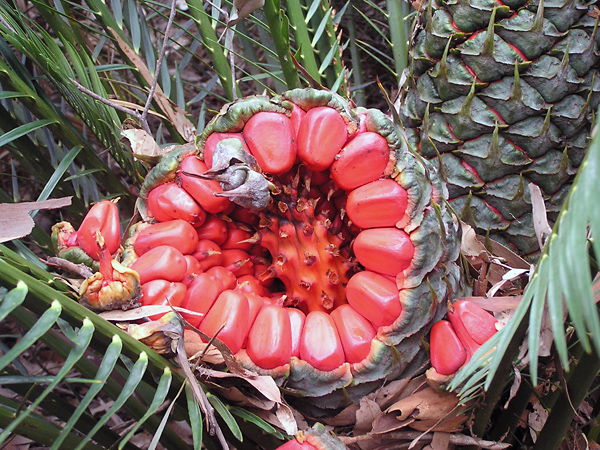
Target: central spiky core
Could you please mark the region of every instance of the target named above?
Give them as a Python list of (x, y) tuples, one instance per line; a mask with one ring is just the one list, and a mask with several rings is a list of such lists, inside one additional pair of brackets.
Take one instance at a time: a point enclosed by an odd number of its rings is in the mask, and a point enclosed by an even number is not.
[(297, 306), (305, 312), (320, 311), (330, 312), (346, 302), (345, 288), (349, 278), (349, 270), (355, 266), (345, 245), (346, 242), (341, 233), (333, 234), (336, 228), (335, 223), (343, 219), (338, 216), (331, 218), (332, 214), (322, 206), (330, 201), (327, 194), (307, 198), (310, 191), (310, 178), (301, 179), (296, 175), (289, 184), (276, 183), (277, 189), (268, 208), (260, 214), (261, 218), (260, 227), (261, 245), (268, 250), (272, 258), (272, 264), (260, 277), (261, 281), (276, 277), (285, 285), (288, 304)]

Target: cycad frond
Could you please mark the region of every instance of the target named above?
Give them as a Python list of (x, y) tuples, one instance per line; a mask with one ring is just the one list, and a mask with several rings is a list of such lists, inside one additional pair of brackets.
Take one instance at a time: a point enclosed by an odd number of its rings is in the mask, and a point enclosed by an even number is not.
[[(108, 441), (95, 435), (108, 433), (105, 424), (116, 412), (125, 411), (136, 420), (138, 426), (145, 426), (154, 434), (158, 428), (160, 420), (154, 413), (163, 405), (167, 396), (173, 397), (174, 384), (181, 386), (184, 380), (180, 375), (173, 376), (170, 363), (117, 328), (90, 312), (44, 282), (24, 273), (13, 266), (16, 262), (26, 266), (26, 262), (3, 246), (0, 267), (2, 286), (16, 286), (5, 295), (0, 304), (0, 313), (4, 316), (9, 315), (29, 331), (0, 360), (0, 367), (4, 368), (15, 362), (19, 355), (31, 348), (33, 344), (42, 341), (65, 361), (58, 373), (45, 380), (47, 387), (36, 395), (30, 405), (22, 407), (15, 417), (4, 417), (0, 442), (4, 440), (24, 423), (39, 421), (39, 417), (32, 415), (36, 407), (43, 407), (59, 383), (63, 388), (73, 385), (74, 380), (68, 378), (72, 370), (89, 380), (89, 388), (77, 407), (71, 407), (60, 420), (67, 422), (62, 431), (53, 438), (53, 448), (63, 448), (76, 437), (78, 446), (68, 448), (98, 448), (86, 446), (86, 442), (93, 439), (96, 443)], [(92, 419), (86, 411), (90, 403), (97, 398), (105, 398), (108, 394), (114, 401), (112, 407), (97, 419)], [(164, 444), (178, 448), (188, 448), (175, 431), (166, 426), (161, 439)], [(20, 381), (33, 388), (36, 384), (25, 375), (12, 372), (13, 382)], [(121, 449), (133, 435), (133, 430), (120, 441)], [(131, 367), (122, 366), (122, 357), (133, 359)], [(48, 420), (59, 413), (50, 409), (45, 416)], [(114, 377), (117, 372), (125, 379), (123, 383), (118, 382)], [(38, 442), (44, 442), (44, 436), (31, 436)], [(108, 447), (113, 444), (115, 436), (110, 435)], [(62, 329), (62, 336), (55, 331), (57, 324)], [(13, 385), (4, 380), (3, 385), (9, 389)], [(156, 375), (159, 379), (156, 384), (150, 375)]]

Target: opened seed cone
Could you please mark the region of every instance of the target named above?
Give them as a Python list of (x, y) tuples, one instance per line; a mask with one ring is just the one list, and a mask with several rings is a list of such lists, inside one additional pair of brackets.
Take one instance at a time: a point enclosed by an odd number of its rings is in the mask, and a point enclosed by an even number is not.
[(355, 391), (358, 396), (376, 387), (382, 379), (399, 376), (420, 353), (422, 338), (434, 319), (443, 315), (446, 301), (457, 290), (459, 234), (457, 224), (445, 203), (446, 191), (434, 166), (409, 150), (404, 134), (379, 110), (366, 109), (352, 110), (344, 99), (327, 91), (300, 88), (274, 98), (252, 96), (224, 106), (197, 139), (197, 147), (181, 146), (170, 152), (148, 173), (138, 204), (148, 223), (134, 228), (123, 253), (132, 269), (139, 268), (142, 284), (162, 275), (171, 283), (180, 283), (186, 269), (178, 262), (191, 254), (201, 265), (189, 281), (181, 306), (200, 313), (184, 317), (208, 336), (218, 334), (242, 364), (262, 374), (271, 374), (286, 391), (313, 399), (324, 408), (341, 407)]

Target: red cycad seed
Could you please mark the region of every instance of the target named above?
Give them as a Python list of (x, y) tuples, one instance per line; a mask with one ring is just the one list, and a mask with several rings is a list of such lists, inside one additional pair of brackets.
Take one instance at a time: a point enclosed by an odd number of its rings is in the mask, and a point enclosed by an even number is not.
[[(182, 188), (188, 192), (199, 204), (207, 213), (215, 214), (224, 211), (231, 203), (228, 198), (215, 196), (214, 193), (222, 193), (222, 189), (220, 185), (217, 181), (200, 178), (182, 173), (179, 173)], [(208, 169), (205, 163), (193, 155), (183, 159), (180, 165), (180, 172), (184, 172), (194, 174), (204, 174)]]
[(288, 314), (290, 319), (292, 340), (292, 356), (299, 357), (300, 353), (300, 342), (306, 316), (303, 312), (298, 309), (294, 308), (285, 308)]
[[(169, 282), (165, 280), (153, 280), (142, 285), (142, 295), (141, 302), (142, 306), (155, 305), (161, 305), (177, 307), (181, 306), (187, 289), (185, 285), (181, 283)], [(164, 313), (148, 316), (152, 320), (157, 320), (164, 315)]]
[(182, 316), (193, 326), (198, 327), (206, 314), (210, 309), (218, 297), (225, 289), (221, 281), (210, 274), (202, 273), (196, 277), (192, 283), (188, 287), (182, 305), (183, 308), (199, 313), (203, 314), (202, 316), (183, 313)]
[(221, 266), (215, 266), (208, 269), (206, 273), (220, 280), (225, 288), (227, 290), (231, 290), (236, 287), (237, 281), (235, 275), (231, 272), (225, 268)]
[(217, 145), (221, 140), (235, 138), (241, 141), (244, 149), (248, 151), (247, 146), (241, 133), (226, 133), (212, 132), (208, 137), (205, 143), (203, 157), (203, 159), (207, 167), (208, 168), (212, 168), (212, 161), (215, 149)]
[(198, 243), (198, 236), (195, 228), (187, 221), (179, 219), (166, 222), (161, 222), (153, 224), (141, 231), (134, 242), (134, 251), (140, 256), (153, 248), (163, 245), (168, 245), (177, 249), (183, 254), (190, 254), (195, 251)]
[(442, 320), (435, 323), (431, 329), (430, 338), (430, 356), (432, 365), (439, 374), (445, 375), (449, 375), (453, 374), (466, 362), (467, 356), (465, 348), (455, 332), (450, 322)]
[(346, 292), (347, 299), (349, 303), (355, 310), (372, 323), (375, 328), (390, 325), (397, 320), (401, 313), (402, 309), (399, 299), (398, 289), (395, 283), (389, 279), (376, 273), (368, 271), (364, 271), (355, 274), (350, 279), (347, 285)]
[(226, 241), (228, 236), (228, 232), (227, 225), (224, 220), (210, 214), (202, 226), (197, 229), (198, 236), (200, 240), (205, 239), (211, 240), (215, 243), (220, 246)]
[(187, 265), (186, 271), (181, 281), (184, 285), (189, 286), (196, 277), (203, 272), (202, 268), (199, 261), (191, 255), (184, 255)]
[(256, 318), (248, 336), (246, 351), (255, 364), (264, 369), (272, 369), (288, 363), (292, 355), (292, 339), (291, 326), (289, 316), (283, 307), (275, 305), (266, 305), (261, 309)]
[(361, 228), (392, 227), (404, 218), (408, 203), (408, 198), (406, 190), (393, 180), (385, 179), (387, 180), (377, 180), (357, 188), (350, 192), (347, 199), (346, 208), (347, 213), (351, 221), (357, 226)]
[(386, 275), (395, 276), (410, 266), (414, 253), (414, 247), (407, 233), (401, 230), (394, 228), (376, 228), (364, 230), (359, 233), (353, 245), (355, 256), (362, 265), (369, 270)]
[(343, 148), (331, 167), (331, 176), (338, 186), (346, 190), (353, 189), (380, 178), (383, 174), (389, 161), (390, 152), (387, 140), (377, 133), (371, 132), (366, 132), (357, 135)]
[(185, 220), (195, 226), (199, 226), (203, 224), (206, 218), (206, 213), (187, 192), (175, 183), (172, 182), (161, 185), (150, 191), (148, 198), (148, 209), (151, 214), (157, 221), (162, 222), (177, 219)]
[(317, 107), (309, 110), (301, 121), (297, 139), (298, 149), (298, 155), (307, 168), (314, 171), (321, 171), (326, 169), (333, 163), (334, 159), (346, 142), (348, 135), (346, 124), (339, 112), (330, 107)]
[(362, 361), (369, 355), (372, 339), (376, 336), (376, 331), (368, 320), (355, 310), (348, 304), (341, 306), (334, 310), (331, 314), (337, 328), (342, 344), (347, 362), (354, 364)]
[(322, 371), (330, 371), (335, 369), (345, 362), (345, 358), (343, 349), (337, 329), (333, 320), (329, 314), (321, 311), (312, 311), (306, 317), (300, 343), (300, 358), (307, 362), (315, 368)]
[(91, 257), (96, 260), (99, 260), (99, 255), (98, 246), (96, 242), (96, 232), (100, 231), (104, 240), (104, 245), (112, 255), (118, 250), (121, 241), (118, 211), (116, 204), (110, 201), (101, 201), (93, 206), (88, 212), (83, 220), (79, 229), (76, 234), (79, 246)]
[(296, 159), (296, 145), (294, 129), (292, 122), (285, 114), (273, 112), (265, 112), (263, 111), (256, 114), (247, 122), (243, 130), (243, 134), (251, 154), (255, 157), (258, 163), (264, 172), (271, 174), (281, 174), (286, 172), (291, 169)]
[(459, 336), (464, 334), (463, 329), (478, 346), (483, 344), (497, 332), (496, 325), (497, 321), (494, 316), (473, 302), (461, 300), (454, 303), (448, 311), (448, 316)]
[(221, 245), (221, 249), (240, 249), (246, 251), (250, 250), (255, 243), (247, 241), (252, 238), (252, 234), (249, 232), (239, 227), (236, 224), (232, 223), (228, 227), (228, 233), (225, 241)]
[[(265, 295), (265, 288), (260, 282), (252, 273), (248, 275), (242, 275), (237, 278), (237, 284), (236, 289), (245, 293), (251, 293), (256, 294), (260, 296)], [(253, 271), (255, 268), (253, 264)]]
[(247, 252), (237, 249), (230, 249), (226, 250), (222, 250), (223, 259), (221, 264), (235, 276), (236, 278), (241, 276), (254, 274), (254, 264), (251, 260)]
[(293, 106), (291, 114), (290, 119), (292, 123), (295, 135), (296, 136), (298, 135), (300, 124), (306, 113), (303, 109), (298, 106), (294, 104), (293, 105)]
[(233, 353), (237, 353), (242, 347), (242, 345), (248, 333), (248, 321), (249, 307), (248, 302), (244, 294), (237, 291), (227, 290), (221, 293), (208, 313), (200, 325), (199, 330), (210, 337), (215, 336), (227, 345)]
[(243, 292), (248, 302), (249, 307), (248, 324), (248, 329), (252, 329), (251, 328), (258, 314), (265, 305), (265, 299), (258, 294), (240, 291), (237, 288), (236, 291)]
[(200, 239), (195, 250), (192, 255), (199, 261), (202, 268), (205, 271), (209, 269), (214, 266), (220, 265), (222, 261), (222, 256), (221, 249), (216, 243), (211, 240), (207, 239)]
[(132, 264), (131, 268), (139, 273), (140, 281), (142, 285), (149, 281), (160, 279), (176, 282), (182, 281), (187, 269), (187, 263), (182, 253), (173, 247), (166, 245), (161, 245), (150, 250), (142, 255)]

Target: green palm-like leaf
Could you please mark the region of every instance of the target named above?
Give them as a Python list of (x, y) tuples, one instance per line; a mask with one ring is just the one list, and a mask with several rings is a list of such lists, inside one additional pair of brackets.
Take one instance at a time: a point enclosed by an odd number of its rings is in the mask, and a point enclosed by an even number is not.
[[(66, 332), (65, 336), (72, 340), (73, 345), (65, 345), (64, 339), (59, 337), (52, 330), (61, 314), (73, 320), (73, 302), (56, 291), (53, 295), (60, 300), (53, 300), (50, 307), (39, 318), (24, 310), (32, 299), (24, 301), (25, 297), (33, 293), (27, 287), (36, 284), (22, 273), (21, 277), (28, 282), (18, 281), (16, 287), (3, 297), (1, 313), (9, 313), (25, 326), (32, 325), (27, 333), (0, 361), (0, 367), (5, 367), (37, 341), (42, 340), (53, 349), (64, 356), (65, 361), (58, 373), (49, 379), (46, 389), (35, 396), (35, 400), (12, 419), (2, 423), (3, 432), (0, 436), (0, 442), (4, 442), (9, 435), (31, 419), (34, 423), (40, 419), (31, 416), (36, 407), (44, 407), (58, 383), (70, 385), (73, 381), (66, 376), (73, 369), (90, 376), (90, 388), (78, 407), (67, 411), (69, 420), (53, 442), (53, 448), (66, 448), (66, 442), (73, 442), (73, 437), (84, 431), (85, 438), (77, 440), (76, 445), (68, 448), (91, 448), (86, 444), (92, 437), (100, 443), (104, 440), (94, 437), (100, 431), (106, 434), (105, 424), (114, 414), (123, 409), (136, 417), (139, 426), (148, 423), (150, 432), (156, 430), (157, 418), (151, 417), (164, 402), (173, 378), (168, 363), (157, 355), (149, 355), (153, 352), (140, 344), (133, 345), (132, 339), (121, 332), (112, 335), (111, 342), (101, 354), (105, 354), (99, 364), (90, 363), (90, 359), (83, 356), (98, 347), (107, 333), (112, 326), (90, 312), (76, 331), (63, 322), (62, 327)], [(115, 395), (113, 406), (89, 429), (81, 429), (80, 420), (91, 402), (99, 395)], [(163, 374), (153, 392), (149, 407), (133, 397), (135, 389), (148, 384), (144, 379), (150, 359), (154, 361), (152, 371), (156, 371), (159, 363), (163, 368)], [(123, 372), (127, 380), (123, 386), (108, 377), (114, 375), (115, 365), (124, 352), (130, 353), (129, 349), (123, 347), (123, 337), (130, 348), (137, 346), (143, 348), (130, 372)], [(167, 428), (165, 432), (165, 441), (182, 448), (188, 448), (175, 432)], [(19, 376), (20, 380), (11, 381), (32, 386), (41, 379), (33, 382), (25, 375)], [(121, 445), (125, 444), (132, 436), (133, 432), (123, 438)], [(55, 407), (48, 411), (49, 416), (58, 414)], [(44, 437), (29, 435), (40, 443)], [(5, 387), (11, 387), (8, 379), (3, 379)], [(32, 301), (43, 302), (43, 298), (37, 297)], [(41, 292), (51, 289), (40, 286)], [(7, 264), (3, 258), (0, 265)], [(45, 429), (40, 429), (40, 433), (45, 433)]]
[[(72, 437), (81, 432), (86, 436), (83, 440), (79, 437), (76, 448), (89, 448), (85, 443), (93, 437), (98, 443), (107, 440), (95, 437), (98, 432), (106, 434), (105, 425), (112, 415), (122, 410), (133, 416), (139, 423), (153, 433), (158, 429), (159, 418), (152, 415), (164, 402), (173, 380), (170, 364), (161, 357), (123, 332), (50, 287), (44, 282), (24, 273), (12, 265), (16, 263), (26, 267), (27, 263), (15, 254), (3, 247), (0, 262), (0, 277), (4, 286), (15, 285), (0, 304), (0, 314), (9, 314), (30, 331), (0, 360), (0, 367), (6, 367), (35, 342), (42, 340), (58, 354), (65, 358), (65, 362), (58, 374), (53, 376), (46, 389), (35, 396), (35, 401), (15, 417), (2, 423), (3, 432), (0, 436), (0, 441), (4, 441), (9, 434), (28, 421), (35, 407), (43, 406), (59, 383), (68, 384), (67, 374), (73, 369), (91, 379), (90, 388), (77, 409), (72, 408), (66, 412), (68, 419), (67, 424), (55, 439), (54, 448), (68, 448), (61, 443), (72, 442)], [(100, 394), (111, 396), (115, 401), (113, 405), (101, 418), (82, 430), (79, 420), (90, 402)], [(112, 378), (118, 359), (124, 356), (134, 357), (135, 362), (130, 371), (122, 367), (118, 370), (126, 379), (124, 386)], [(165, 444), (179, 448), (188, 447), (170, 427), (165, 427), (162, 439)], [(65, 345), (64, 338), (60, 338), (53, 329), (60, 315), (77, 325), (79, 329), (72, 329), (65, 323), (60, 324), (65, 336), (73, 341), (73, 345)], [(101, 363), (92, 363), (92, 359), (81, 356), (96, 351), (103, 355)], [(157, 385), (145, 374), (149, 372), (158, 374), (160, 370), (162, 374)], [(34, 386), (23, 374), (20, 384)], [(180, 374), (175, 376), (179, 387), (184, 380)], [(134, 433), (130, 433), (120, 442), (124, 445)], [(135, 394), (149, 403), (147, 405), (136, 399)], [(47, 416), (56, 415), (57, 411), (52, 409)], [(39, 418), (31, 418), (35, 422)]]

